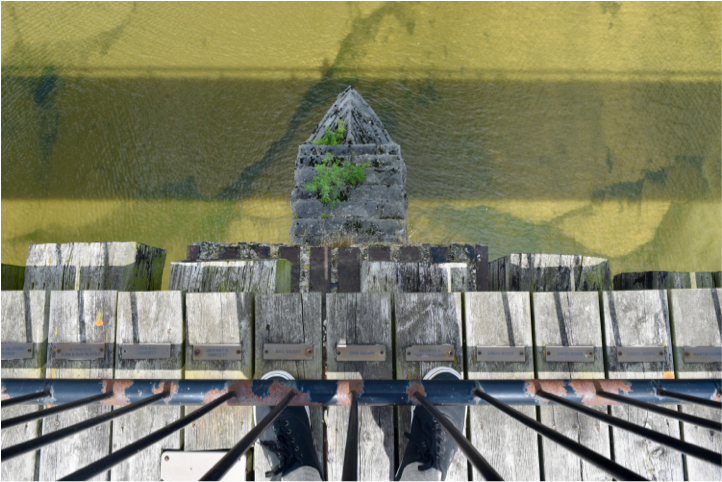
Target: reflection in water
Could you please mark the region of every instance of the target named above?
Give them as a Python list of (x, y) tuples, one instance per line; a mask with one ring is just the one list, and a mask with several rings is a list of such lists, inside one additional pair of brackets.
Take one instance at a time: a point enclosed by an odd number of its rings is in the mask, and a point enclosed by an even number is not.
[[(186, 245), (199, 240), (287, 242), (291, 219), (289, 200), (297, 146), (307, 138), (341, 89), (353, 84), (382, 119), (407, 161), (408, 229), (412, 242), (478, 242), (490, 245), (491, 259), (516, 251), (592, 254), (611, 258), (614, 272), (644, 269), (721, 270), (720, 119), (719, 61), (710, 71), (695, 45), (674, 44), (674, 50), (690, 49), (679, 65), (660, 65), (671, 55), (627, 61), (606, 40), (588, 39), (570, 52), (550, 47), (533, 56), (535, 45), (513, 40), (515, 30), (562, 44), (575, 34), (572, 27), (615, 36), (618, 45), (647, 52), (622, 25), (648, 17), (641, 9), (657, 8), (659, 16), (676, 19), (682, 29), (687, 17), (668, 6), (623, 5), (614, 11), (591, 4), (568, 4), (577, 13), (574, 22), (551, 14), (548, 26), (531, 20), (558, 7), (542, 3), (529, 15), (514, 5), (332, 4), (339, 27), (313, 36), (299, 34), (304, 25), (318, 25), (320, 5), (301, 7), (250, 4), (203, 6), (192, 12), (180, 4), (143, 4), (130, 8), (107, 4), (111, 12), (95, 12), (91, 4), (51, 7), (60, 20), (72, 8), (79, 28), (71, 31), (40, 18), (32, 5), (3, 6), (2, 157), (2, 260), (22, 265), (29, 243), (114, 240), (134, 240), (168, 249), (168, 261), (184, 258)], [(718, 19), (708, 26), (719, 53)], [(590, 56), (598, 60), (593, 69), (584, 63)], [(664, 40), (652, 38), (658, 48), (664, 51)]]

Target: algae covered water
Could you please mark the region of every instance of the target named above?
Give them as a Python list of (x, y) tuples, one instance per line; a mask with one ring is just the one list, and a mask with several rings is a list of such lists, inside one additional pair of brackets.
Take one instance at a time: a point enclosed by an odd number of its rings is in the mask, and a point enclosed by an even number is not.
[(410, 242), (463, 242), (488, 244), (491, 260), (512, 252), (581, 253), (609, 258), (614, 272), (653, 269), (699, 271), (722, 270), (720, 9), (718, 4), (620, 3), (375, 3), (135, 3), (3, 3), (2, 8), (2, 262), (23, 265), (29, 243), (133, 240), (168, 249), (168, 261), (185, 258), (186, 245), (198, 241), (288, 242), (292, 215), (289, 202), (296, 152), (337, 96), (347, 85), (353, 85), (381, 118), (407, 163), (408, 227)]

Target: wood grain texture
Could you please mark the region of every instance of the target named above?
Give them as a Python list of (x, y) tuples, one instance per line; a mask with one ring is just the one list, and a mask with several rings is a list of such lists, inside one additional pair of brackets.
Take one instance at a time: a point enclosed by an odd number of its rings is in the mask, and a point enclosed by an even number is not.
[[(22, 360), (3, 360), (1, 374), (3, 378), (45, 378), (45, 366), (47, 350), (49, 300), (50, 292), (40, 291), (4, 291), (1, 300), (1, 327), (0, 334), (4, 343), (33, 343), (33, 358)], [(2, 480), (34, 480), (38, 462), (37, 451), (2, 463)], [(2, 430), (2, 448), (12, 446), (39, 436), (41, 427), (39, 420)], [(32, 405), (22, 405), (2, 409), (2, 420), (12, 418), (38, 410), (40, 406)]]
[(597, 291), (611, 289), (612, 284), (610, 268), (607, 259), (575, 255), (536, 254), (517, 253), (492, 261), (489, 267), (490, 283), (491, 291), (518, 291), (541, 292), (570, 291)]
[[(118, 346), (115, 356), (115, 379), (181, 379), (184, 358), (183, 345), (183, 297), (181, 291), (164, 291), (160, 292), (122, 292), (118, 294), (118, 308), (116, 342)], [(112, 449), (116, 451), (179, 419), (181, 415), (181, 406), (165, 406), (162, 402), (113, 420)], [(111, 480), (160, 480), (161, 451), (165, 449), (181, 449), (181, 435), (179, 431), (111, 469)], [(171, 358), (163, 360), (126, 360), (122, 358), (122, 344), (171, 343)]]
[(78, 243), (30, 245), (26, 262), (24, 290), (106, 290), (139, 291), (159, 290), (161, 286), (163, 268), (166, 254), (165, 250), (134, 242), (108, 242), (104, 243)]
[[(421, 379), (429, 370), (441, 366), (453, 368), (461, 374), (465, 373), (464, 367), (462, 331), (462, 302), (460, 293), (403, 293), (394, 295), (396, 326), (396, 379), (403, 380)], [(452, 344), (455, 349), (455, 360), (451, 362), (407, 362), (405, 354), (407, 348), (414, 345), (438, 345), (440, 344)], [(411, 415), (411, 407), (398, 407), (398, 453), (401, 461), (408, 441), (402, 434), (410, 431)], [(466, 459), (459, 450), (453, 459), (447, 475), (447, 480), (468, 480), (468, 468)]]
[[(536, 346), (533, 350), (539, 379), (604, 378), (604, 367), (602, 347), (602, 330), (598, 294), (594, 292), (582, 293), (558, 292), (554, 293), (533, 293), (532, 300), (534, 317), (533, 322)], [(552, 405), (540, 406), (541, 422), (598, 453), (610, 458), (610, 438), (608, 425), (569, 409)], [(542, 442), (544, 480), (611, 480), (607, 474), (543, 437)], [(569, 346), (590, 345), (594, 347), (594, 363), (549, 363), (545, 361), (544, 352), (546, 345)], [(606, 413), (606, 406), (593, 408)]]
[(199, 261), (194, 263), (182, 262), (171, 263), (169, 286), (169, 290), (179, 290), (187, 292), (242, 292), (266, 294), (271, 293), (288, 293), (291, 289), (291, 274), (292, 264), (283, 258), (274, 260), (230, 261)]
[[(116, 317), (117, 291), (52, 291), (50, 298), (47, 367), (46, 378), (103, 379), (113, 378)], [(105, 423), (65, 439), (61, 443), (51, 444), (40, 451), (39, 480), (57, 480), (107, 455), (110, 451), (111, 423)], [(47, 434), (108, 412), (112, 407), (99, 405), (90, 405), (42, 419), (43, 434)], [(105, 343), (104, 358), (96, 360), (57, 360), (55, 354), (55, 343), (86, 343)], [(105, 472), (90, 480), (108, 480), (109, 472)]]
[[(464, 293), (468, 379), (534, 379), (533, 348), (530, 297), (529, 293), (502, 292)], [(539, 446), (536, 433), (492, 407), (471, 407), (469, 412), (472, 443), (494, 468), (507, 480), (540, 480)], [(525, 347), (526, 359), (524, 363), (477, 362), (476, 346), (508, 346)], [(513, 407), (531, 418), (536, 419), (536, 408), (532, 406)], [(472, 467), (474, 480), (484, 480), (479, 472)]]
[[(674, 355), (678, 378), (722, 378), (722, 363), (686, 363), (683, 354), (685, 346), (722, 346), (722, 313), (719, 302), (722, 298), (722, 289), (697, 289), (695, 290), (669, 290), (671, 311), (670, 318), (673, 333)], [(682, 422), (682, 431), (684, 439), (689, 442), (717, 452), (722, 452), (722, 434)], [(722, 480), (722, 469), (685, 455), (686, 463), (686, 475), (690, 481)], [(691, 405), (680, 405), (679, 408), (684, 412), (712, 420), (722, 421), (722, 412), (710, 408)]]
[[(185, 379), (249, 379), (252, 373), (253, 347), (253, 295), (249, 293), (188, 293), (186, 297), (186, 329), (187, 333)], [(252, 407), (221, 406), (185, 428), (184, 433), (184, 451), (230, 449), (252, 428)], [(196, 344), (240, 344), (243, 356), (242, 361), (193, 361), (192, 347)], [(193, 412), (194, 407), (185, 407), (185, 414)]]
[(475, 287), (475, 279), (473, 279), (466, 263), (437, 263), (395, 262), (363, 261), (361, 265), (361, 292), (391, 293), (422, 292), (462, 292), (473, 291)]
[[(377, 293), (327, 294), (327, 378), (331, 380), (350, 379), (393, 379), (392, 320), (391, 294)], [(393, 407), (379, 407), (359, 406), (359, 443), (358, 480), (394, 480), (394, 430)], [(328, 480), (341, 480), (350, 411), (350, 407), (335, 406), (327, 409), (328, 462)], [(340, 362), (336, 360), (336, 346), (342, 343), (349, 345), (381, 345), (385, 346), (386, 362)]]
[[(297, 379), (322, 379), (322, 293), (300, 293), (295, 294), (257, 295), (255, 311), (256, 322), (255, 339), (255, 355), (254, 378), (259, 379), (266, 373), (273, 370), (284, 370)], [(313, 345), (314, 357), (308, 361), (263, 360), (263, 347), (265, 343), (276, 344), (297, 344), (304, 343)], [(320, 461), (323, 461), (323, 426), (322, 407), (311, 407), (310, 411), (314, 445)], [(266, 480), (264, 474), (272, 468), (265, 457), (258, 441), (255, 445), (254, 463), (256, 480)]]
[[(662, 290), (620, 291), (603, 293), (603, 304), (608, 372), (610, 379), (646, 379), (673, 378), (673, 360), (667, 298), (666, 292)], [(617, 428), (612, 428), (615, 461), (645, 477), (654, 480), (683, 480), (682, 456), (679, 452)], [(613, 405), (611, 409), (611, 415), (676, 438), (680, 437), (679, 422), (644, 410), (623, 405)], [(646, 363), (622, 363), (617, 360), (617, 346), (663, 346), (664, 362)]]

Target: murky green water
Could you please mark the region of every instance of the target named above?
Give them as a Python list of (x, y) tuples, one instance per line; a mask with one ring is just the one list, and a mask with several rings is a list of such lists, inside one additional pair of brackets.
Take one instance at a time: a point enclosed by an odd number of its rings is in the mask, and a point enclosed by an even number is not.
[(407, 162), (408, 228), (411, 242), (477, 242), (489, 245), (491, 259), (513, 252), (582, 253), (610, 258), (615, 272), (648, 269), (706, 271), (722, 269), (722, 223), (720, 133), (720, 16), (717, 4), (678, 7), (674, 4), (382, 4), (29, 4), (2, 5), (2, 262), (23, 265), (28, 243), (119, 240), (134, 240), (168, 249), (168, 261), (184, 258), (186, 246), (198, 240), (287, 242), (291, 222), (290, 197), (296, 151), (345, 85), (353, 84), (383, 120)]

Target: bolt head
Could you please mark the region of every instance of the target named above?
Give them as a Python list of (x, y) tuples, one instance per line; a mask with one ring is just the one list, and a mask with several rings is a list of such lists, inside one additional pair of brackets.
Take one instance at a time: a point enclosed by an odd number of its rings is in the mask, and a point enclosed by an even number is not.
[(588, 351), (587, 354), (587, 356), (591, 357), (592, 355), (593, 357), (593, 351)]
[(33, 351), (31, 350), (33, 349), (29, 348), (27, 350), (28, 353), (31, 353)]
[(336, 353), (338, 354), (336, 355), (341, 355), (341, 353), (338, 349)]
[(199, 355), (200, 354), (200, 350), (199, 349), (195, 349), (194, 352), (195, 355)]
[(310, 356), (313, 354), (313, 349), (314, 348), (310, 347), (306, 349), (306, 353), (309, 357)]
[(165, 461), (169, 461), (169, 457), (167, 454), (164, 458)]
[(690, 357), (691, 355), (692, 354), (688, 351), (685, 351), (684, 353), (684, 357)]
[(665, 354), (663, 353), (665, 352), (661, 351), (659, 353), (660, 356), (663, 356)]
[(550, 356), (552, 354), (550, 353), (552, 352), (548, 351), (546, 353), (547, 356)]
[(238, 355), (239, 355), (241, 354), (241, 350), (239, 349), (237, 349), (235, 353)]

